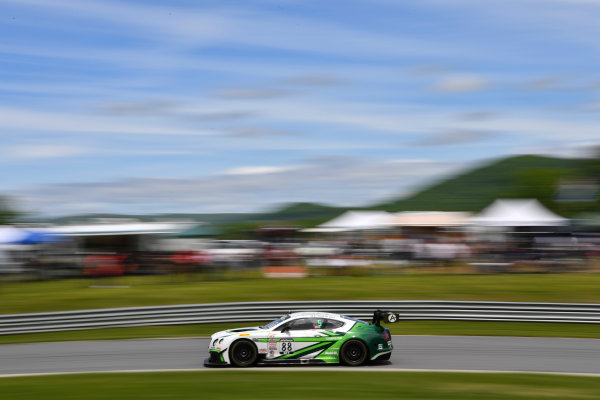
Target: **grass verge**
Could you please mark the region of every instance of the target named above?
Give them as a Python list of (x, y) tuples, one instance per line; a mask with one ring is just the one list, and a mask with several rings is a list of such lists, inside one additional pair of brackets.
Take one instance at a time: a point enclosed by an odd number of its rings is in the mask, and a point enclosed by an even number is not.
[(359, 398), (398, 399), (442, 399), (481, 400), (512, 399), (516, 400), (545, 399), (598, 399), (600, 395), (600, 378), (575, 376), (527, 374), (455, 373), (337, 371), (328, 369), (323, 371), (213, 371), (189, 372), (65, 375), (10, 378), (0, 378), (0, 392), (10, 400), (51, 399), (168, 399), (172, 400), (205, 398), (216, 399), (273, 399), (282, 397), (289, 400), (312, 398), (338, 399)]
[[(394, 335), (444, 335), (475, 336), (514, 336), (591, 338), (600, 339), (600, 326), (593, 324), (541, 323), (513, 322), (484, 322), (462, 321), (407, 321), (392, 325), (388, 325)], [(160, 326), (121, 328), (28, 334), (8, 335), (0, 336), (0, 344), (10, 344), (57, 341), (99, 340), (117, 340), (147, 338), (182, 337), (192, 337), (209, 336), (217, 331), (239, 327), (258, 325), (263, 323), (229, 323), (224, 324), (189, 325), (173, 326)]]
[(517, 301), (552, 302), (581, 302), (600, 303), (600, 274), (534, 274), (530, 275), (418, 275), (350, 277), (317, 277), (301, 279), (250, 279), (219, 281), (199, 280), (203, 277), (198, 275), (191, 278), (159, 276), (110, 278), (106, 279), (78, 279), (42, 282), (18, 283), (0, 283), (0, 314), (137, 306), (224, 302), (305, 300), (415, 300), (419, 299), (438, 300)]

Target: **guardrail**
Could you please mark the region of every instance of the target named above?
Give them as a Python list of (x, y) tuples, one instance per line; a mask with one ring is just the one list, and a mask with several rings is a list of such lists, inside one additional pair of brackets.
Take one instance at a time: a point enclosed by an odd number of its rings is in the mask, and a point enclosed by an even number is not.
[(403, 320), (453, 320), (474, 321), (600, 323), (600, 304), (491, 302), (451, 301), (297, 301), (289, 302), (213, 303), (207, 304), (101, 309), (44, 313), (0, 315), (0, 335), (122, 327), (219, 323), (269, 321), (291, 311), (324, 311), (342, 314), (357, 318), (369, 319), (375, 309), (383, 309), (398, 312)]

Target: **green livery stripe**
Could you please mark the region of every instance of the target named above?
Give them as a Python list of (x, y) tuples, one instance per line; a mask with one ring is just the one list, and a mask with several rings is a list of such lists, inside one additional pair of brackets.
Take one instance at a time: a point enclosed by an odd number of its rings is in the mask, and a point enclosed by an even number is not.
[(326, 342), (318, 343), (299, 350), (291, 354), (287, 354), (279, 357), (276, 359), (289, 359), (298, 358), (316, 351), (321, 351), (325, 350), (335, 343), (334, 341), (330, 341)]
[(321, 333), (325, 334), (331, 337), (334, 336), (342, 336), (345, 334), (341, 333), (336, 333), (328, 331), (322, 331)]
[(330, 338), (341, 338), (344, 334), (327, 333), (329, 336), (317, 337), (306, 337), (294, 338), (290, 337), (282, 338), (266, 338), (256, 339), (257, 342), (265, 343), (273, 340), (277, 342), (281, 341), (282, 339), (287, 341), (291, 340), (295, 342), (313, 342), (330, 341), (334, 341)]
[(336, 341), (334, 339), (333, 341), (331, 336), (326, 336), (324, 337), (311, 337), (293, 338), (294, 343), (295, 342), (322, 342), (325, 341), (332, 342)]

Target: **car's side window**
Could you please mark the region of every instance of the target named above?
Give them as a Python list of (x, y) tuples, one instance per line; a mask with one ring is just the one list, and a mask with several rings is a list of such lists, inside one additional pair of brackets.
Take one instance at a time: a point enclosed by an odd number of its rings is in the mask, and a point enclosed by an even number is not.
[(279, 326), (280, 327), (275, 328), (275, 330), (280, 331), (288, 330), (292, 329), (293, 323), (296, 321), (292, 320)]
[(289, 329), (294, 330), (300, 330), (315, 329), (315, 322), (313, 318), (301, 318), (292, 322), (291, 328)]
[(325, 329), (330, 330), (339, 328), (343, 326), (345, 324), (341, 321), (329, 319), (322, 320), (322, 324), (321, 329)]
[(288, 330), (301, 330), (324, 329), (329, 329), (327, 330), (336, 329), (341, 327), (345, 324), (343, 322), (331, 319), (321, 318), (301, 318), (294, 320), (287, 323), (278, 328), (279, 331)]

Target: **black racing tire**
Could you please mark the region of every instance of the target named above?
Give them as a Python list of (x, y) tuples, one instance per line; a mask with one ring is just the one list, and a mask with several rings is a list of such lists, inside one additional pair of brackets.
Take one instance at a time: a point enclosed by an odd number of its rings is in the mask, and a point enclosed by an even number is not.
[(248, 340), (242, 339), (243, 340), (238, 340), (233, 343), (230, 348), (229, 353), (231, 364), (237, 367), (243, 368), (252, 366), (257, 361), (258, 357), (258, 351), (256, 345), (252, 342)]
[(363, 341), (353, 339), (349, 340), (343, 344), (340, 350), (340, 360), (345, 364), (349, 366), (359, 366), (363, 364), (367, 361), (368, 357), (368, 351), (367, 347)]

